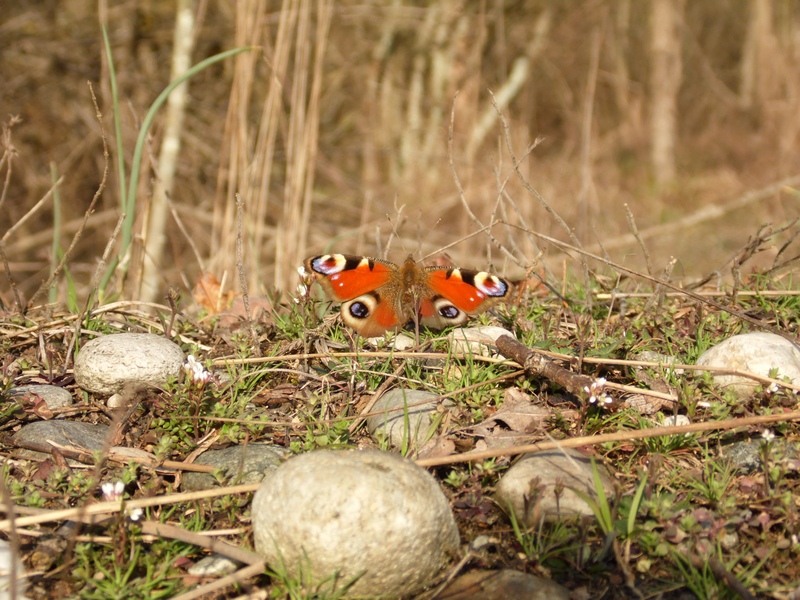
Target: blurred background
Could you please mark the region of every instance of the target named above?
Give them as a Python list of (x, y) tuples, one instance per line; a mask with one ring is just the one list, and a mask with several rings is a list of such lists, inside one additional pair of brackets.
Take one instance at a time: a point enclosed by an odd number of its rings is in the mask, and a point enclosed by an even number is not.
[[(800, 4), (789, 0), (677, 0), (465, 1), (201, 0), (96, 2), (85, 0), (6, 2), (0, 15), (0, 113), (4, 122), (0, 230), (10, 272), (24, 302), (42, 285), (79, 229), (83, 233), (55, 287), (61, 301), (69, 284), (84, 298), (109, 240), (110, 287), (118, 297), (162, 300), (170, 285), (189, 291), (205, 271), (236, 291), (237, 192), (240, 197), (244, 266), (251, 293), (296, 289), (298, 266), (307, 255), (331, 250), (403, 260), (408, 253), (421, 257), (445, 248), (454, 263), (522, 278), (529, 267), (545, 263), (551, 277), (560, 277), (574, 259), (530, 233), (549, 235), (644, 271), (646, 246), (655, 275), (676, 257), (672, 278), (685, 281), (730, 268), (731, 261), (763, 224), (785, 225), (800, 216)], [(175, 101), (159, 110), (148, 133), (133, 202), (129, 202), (130, 245), (113, 233), (122, 212), (118, 142), (129, 170), (142, 120), (156, 98), (185, 68), (222, 51), (253, 46), (190, 77)], [(766, 269), (797, 228), (790, 228), (747, 265)], [(103, 131), (109, 145), (108, 180), (83, 230), (82, 219), (104, 176)], [(115, 127), (110, 65), (103, 43), (101, 23), (106, 24), (117, 89), (119, 128)], [(494, 223), (492, 230), (503, 251), (489, 243), (481, 228)], [(8, 277), (2, 276), (0, 295), (10, 304)], [(87, 82), (92, 84), (102, 116), (102, 131)]]

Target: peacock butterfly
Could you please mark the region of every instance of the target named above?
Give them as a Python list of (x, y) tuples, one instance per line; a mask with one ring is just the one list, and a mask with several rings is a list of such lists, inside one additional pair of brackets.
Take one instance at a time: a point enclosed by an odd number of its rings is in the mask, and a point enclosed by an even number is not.
[(308, 258), (304, 264), (332, 301), (341, 302), (341, 314), (344, 322), (365, 337), (376, 337), (405, 326), (417, 317), (420, 324), (437, 329), (465, 323), (469, 317), (483, 312), (508, 297), (512, 286), (508, 281), (486, 272), (446, 267), (419, 267), (410, 255), (401, 266), (382, 260), (359, 256), (336, 254), (327, 254)]

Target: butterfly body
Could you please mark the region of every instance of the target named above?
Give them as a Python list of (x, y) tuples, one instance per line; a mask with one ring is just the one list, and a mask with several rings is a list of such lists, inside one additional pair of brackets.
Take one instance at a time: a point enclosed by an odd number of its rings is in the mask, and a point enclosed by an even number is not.
[(400, 266), (382, 260), (351, 255), (329, 254), (312, 257), (305, 261), (305, 267), (312, 274), (331, 300), (342, 303), (341, 312), (344, 322), (365, 337), (381, 336), (386, 330), (395, 330), (416, 319), (423, 325), (438, 329), (451, 325), (463, 324), (471, 316), (481, 313), (507, 297), (512, 286), (506, 281), (487, 272), (438, 267), (419, 267), (411, 256)]

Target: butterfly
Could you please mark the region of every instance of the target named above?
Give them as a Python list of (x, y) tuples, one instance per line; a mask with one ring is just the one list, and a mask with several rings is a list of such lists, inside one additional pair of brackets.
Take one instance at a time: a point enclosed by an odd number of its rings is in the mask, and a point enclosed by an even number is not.
[(341, 314), (344, 322), (365, 337), (377, 337), (390, 330), (396, 330), (416, 320), (422, 325), (436, 329), (465, 323), (471, 316), (481, 313), (507, 298), (512, 287), (508, 281), (486, 272), (446, 267), (420, 267), (410, 255), (400, 267), (390, 262), (367, 257), (339, 254), (327, 254), (307, 258), (304, 264), (306, 269), (321, 286), (330, 299), (341, 304)]

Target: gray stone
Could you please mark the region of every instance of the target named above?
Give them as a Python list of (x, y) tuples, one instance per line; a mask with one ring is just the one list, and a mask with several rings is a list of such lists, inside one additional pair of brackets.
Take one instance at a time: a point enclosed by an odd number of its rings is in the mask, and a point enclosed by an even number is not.
[(212, 554), (202, 558), (196, 563), (186, 570), (190, 575), (206, 577), (211, 576), (219, 577), (233, 573), (238, 569), (241, 563), (221, 555), (217, 554)]
[[(595, 484), (590, 457), (574, 449), (555, 449), (526, 454), (508, 470), (498, 483), (496, 491), (501, 506), (510, 507), (520, 522), (532, 527), (538, 525), (538, 518), (544, 516), (547, 521), (570, 516), (594, 516), (590, 506), (574, 490), (592, 498), (596, 498)], [(604, 492), (607, 497), (613, 493), (613, 482), (605, 467), (597, 460), (597, 466)]]
[[(225, 478), (237, 483), (257, 483), (263, 480), (267, 472), (274, 470), (281, 464), (281, 460), (290, 453), (282, 447), (265, 444), (248, 444), (247, 446), (239, 445), (217, 450), (209, 450), (200, 455), (194, 462), (198, 464), (211, 466), (221, 471)], [(197, 472), (186, 472), (183, 477), (182, 490), (189, 491), (213, 488), (219, 485), (218, 480), (210, 474)]]
[(420, 449), (435, 433), (432, 429), (441, 404), (452, 407), (452, 402), (448, 400), (440, 402), (437, 395), (421, 390), (393, 389), (381, 396), (373, 406), (370, 412), (387, 411), (367, 418), (366, 422), (368, 430), (375, 439), (384, 438), (396, 449)]
[[(51, 421), (34, 422), (24, 425), (12, 438), (15, 443), (27, 442), (44, 443), (51, 441), (61, 446), (74, 447), (91, 452), (102, 450), (111, 429), (106, 425), (69, 421)], [(20, 454), (27, 457), (41, 459), (51, 455), (24, 449), (20, 449)], [(77, 464), (73, 461), (68, 460), (72, 464)]]
[(102, 336), (89, 341), (81, 349), (75, 361), (74, 372), (76, 381), (81, 388), (92, 392), (109, 395), (120, 391), (128, 384), (163, 386), (171, 379), (179, 375), (185, 361), (185, 355), (178, 345), (162, 336), (144, 333), (121, 333)]
[[(786, 377), (794, 384), (800, 386), (800, 349), (787, 339), (769, 332), (754, 332), (732, 336), (704, 352), (697, 360), (697, 365), (718, 367), (732, 370), (745, 371), (764, 377), (770, 376), (770, 370), (778, 370), (777, 380)], [(719, 386), (732, 391), (737, 398), (748, 398), (760, 384), (752, 379), (732, 374), (713, 374), (713, 380)]]
[(435, 479), (426, 471), (400, 456), (376, 450), (350, 451), (319, 450), (293, 458), (268, 475), (255, 495), (251, 510), (256, 550), (271, 564), (286, 570), (290, 577), (299, 577), (301, 571), (315, 583), (336, 575), (321, 585), (320, 594), (328, 593), (335, 584), (341, 587), (355, 580), (347, 595), (399, 597), (414, 594), (431, 584), (459, 551), (459, 534), (447, 500)]
[(72, 395), (69, 391), (59, 386), (40, 384), (35, 384), (16, 387), (9, 391), (9, 395), (16, 398), (27, 398), (30, 400), (35, 400), (35, 395), (42, 399), (48, 408), (52, 410), (72, 405), (74, 402)]
[[(720, 456), (729, 462), (733, 467), (742, 472), (747, 473), (764, 470), (763, 460), (765, 439), (756, 438), (731, 443), (720, 448)], [(800, 470), (800, 443), (794, 442), (789, 442), (784, 438), (775, 438), (769, 442), (769, 462), (778, 460), (786, 462), (786, 466), (794, 470)]]

